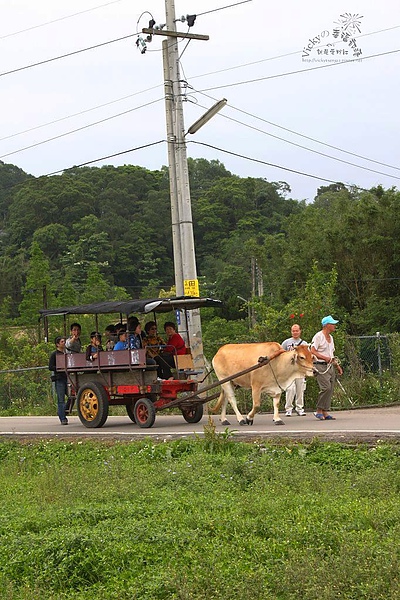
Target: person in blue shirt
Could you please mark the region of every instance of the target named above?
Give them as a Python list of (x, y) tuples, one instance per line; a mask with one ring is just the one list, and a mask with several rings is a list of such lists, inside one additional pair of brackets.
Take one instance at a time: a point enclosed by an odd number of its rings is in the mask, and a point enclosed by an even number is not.
[(115, 345), (113, 349), (115, 351), (128, 349), (127, 336), (127, 331), (125, 330), (120, 330), (118, 333), (118, 341)]

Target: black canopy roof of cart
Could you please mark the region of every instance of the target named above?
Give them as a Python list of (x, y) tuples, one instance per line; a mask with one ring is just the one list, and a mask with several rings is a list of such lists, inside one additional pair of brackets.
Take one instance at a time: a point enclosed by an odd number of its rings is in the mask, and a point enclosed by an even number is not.
[(39, 310), (40, 318), (45, 317), (58, 315), (89, 314), (105, 314), (118, 313), (128, 315), (132, 313), (148, 313), (152, 312), (161, 313), (169, 312), (175, 310), (191, 310), (204, 307), (221, 307), (223, 303), (219, 300), (208, 298), (202, 298), (182, 296), (172, 298), (134, 299), (119, 301), (94, 303), (90, 304)]

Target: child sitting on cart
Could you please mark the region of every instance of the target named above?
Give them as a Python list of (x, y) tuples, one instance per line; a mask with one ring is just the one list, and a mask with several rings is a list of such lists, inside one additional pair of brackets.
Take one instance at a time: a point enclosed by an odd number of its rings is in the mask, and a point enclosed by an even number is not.
[(86, 351), (86, 361), (92, 361), (98, 358), (98, 353), (103, 350), (101, 343), (101, 335), (97, 332), (93, 331), (90, 335), (91, 339), (91, 343), (87, 346)]

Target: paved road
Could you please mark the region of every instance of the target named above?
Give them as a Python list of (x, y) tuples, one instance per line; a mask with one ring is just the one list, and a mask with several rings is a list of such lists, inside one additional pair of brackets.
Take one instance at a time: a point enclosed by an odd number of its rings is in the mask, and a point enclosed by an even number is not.
[[(296, 440), (318, 438), (347, 442), (355, 441), (400, 440), (400, 405), (389, 407), (351, 410), (335, 412), (336, 421), (318, 421), (311, 412), (304, 417), (293, 416), (285, 419), (285, 425), (281, 426), (274, 425), (271, 414), (257, 414), (253, 426), (239, 426), (233, 416), (229, 416), (231, 424), (229, 429), (234, 431), (234, 437), (244, 440), (262, 438), (272, 439), (281, 438)], [(180, 415), (166, 415), (162, 413), (157, 414), (155, 425), (149, 429), (141, 429), (130, 421), (127, 416), (111, 416), (101, 429), (87, 429), (80, 422), (77, 416), (69, 417), (69, 426), (60, 426), (57, 417), (0, 417), (0, 439), (8, 438), (41, 438), (78, 439), (85, 438), (133, 440), (149, 437), (160, 440), (187, 436), (204, 435), (204, 426), (207, 425), (208, 417), (204, 416), (198, 424), (187, 424)], [(213, 417), (217, 432), (225, 432), (226, 426), (220, 426), (218, 418)]]

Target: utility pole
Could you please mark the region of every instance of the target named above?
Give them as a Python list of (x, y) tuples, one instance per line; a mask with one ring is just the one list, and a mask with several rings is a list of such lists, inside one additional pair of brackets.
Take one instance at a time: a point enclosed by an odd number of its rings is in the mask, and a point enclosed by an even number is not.
[[(143, 28), (142, 32), (151, 35), (161, 35), (168, 38), (162, 42), (166, 119), (171, 206), (173, 250), (174, 254), (175, 284), (177, 296), (199, 296), (199, 286), (197, 276), (190, 192), (183, 112), (178, 46), (178, 38), (202, 40), (208, 40), (210, 36), (188, 32), (183, 33), (176, 30), (175, 0), (165, 0), (166, 19), (165, 30), (163, 26), (154, 28), (155, 20), (151, 20), (148, 28)], [(178, 329), (190, 346), (195, 367), (204, 369), (205, 365), (202, 338), (200, 311), (196, 309), (188, 312), (185, 323), (180, 322), (180, 314), (177, 314)], [(214, 105), (188, 129), (188, 133), (193, 134), (225, 106), (228, 100), (222, 99)], [(190, 27), (194, 24), (196, 15), (187, 15), (186, 19)]]
[[(176, 292), (177, 296), (187, 295), (198, 296), (199, 292), (195, 253), (189, 179), (186, 148), (178, 49), (178, 37), (185, 37), (197, 39), (208, 39), (208, 36), (202, 36), (189, 33), (185, 34), (179, 34), (176, 29), (175, 0), (165, 0), (166, 20), (166, 31), (159, 32), (151, 31), (168, 37), (163, 42), (163, 62), (169, 170), (174, 261)], [(178, 322), (178, 329), (190, 344), (195, 367), (203, 369), (205, 365), (202, 338), (200, 311), (197, 309), (189, 312), (187, 322)]]

